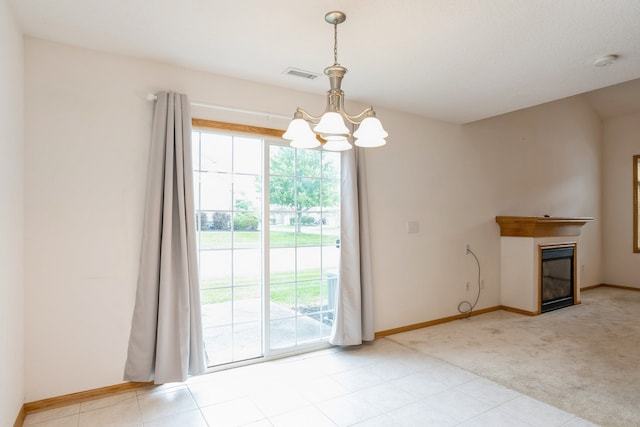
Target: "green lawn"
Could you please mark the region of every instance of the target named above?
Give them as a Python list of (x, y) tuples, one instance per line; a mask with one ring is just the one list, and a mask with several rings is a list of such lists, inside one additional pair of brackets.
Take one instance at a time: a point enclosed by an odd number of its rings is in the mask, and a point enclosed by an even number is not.
[[(300, 306), (316, 306), (326, 302), (327, 282), (320, 269), (306, 269), (298, 272), (297, 283), (294, 271), (286, 272), (273, 272), (270, 276), (270, 295), (272, 301), (291, 307)], [(210, 279), (201, 281), (201, 304), (211, 304), (232, 301), (230, 299), (261, 298), (261, 285), (255, 282), (255, 278), (244, 278), (236, 276), (233, 284), (223, 279)], [(200, 249), (257, 248), (261, 246), (261, 232), (255, 231), (201, 231), (200, 236)], [(270, 231), (270, 247), (275, 248), (301, 246), (335, 245), (339, 234), (298, 233), (292, 226), (291, 231)], [(321, 301), (321, 296), (325, 297), (325, 301)], [(337, 233), (337, 229), (331, 231)]]
[[(257, 231), (200, 231), (200, 249), (207, 249), (252, 248), (260, 247), (261, 241), (261, 232)], [(336, 229), (329, 230), (329, 234), (327, 234), (327, 229), (323, 230), (324, 234), (322, 235), (315, 233), (296, 233), (292, 227), (292, 231), (271, 231), (269, 235), (270, 247), (284, 247), (303, 246), (328, 245), (334, 245), (339, 238)]]
[[(321, 276), (320, 269), (309, 269), (298, 272), (297, 283), (297, 289), (293, 272), (281, 272), (271, 274), (270, 289), (271, 300), (278, 303), (288, 306), (300, 305), (305, 306), (320, 305), (322, 294), (326, 300), (327, 288), (327, 280)], [(209, 280), (201, 285), (201, 304), (212, 304), (231, 301), (232, 295), (235, 299), (256, 298), (261, 298), (261, 285), (237, 280), (233, 286), (227, 282)], [(321, 292), (322, 285), (326, 288)]]

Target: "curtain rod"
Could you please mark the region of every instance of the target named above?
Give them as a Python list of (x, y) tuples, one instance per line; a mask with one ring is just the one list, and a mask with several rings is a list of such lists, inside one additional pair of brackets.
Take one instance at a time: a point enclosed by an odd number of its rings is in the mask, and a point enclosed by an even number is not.
[[(275, 118), (287, 120), (291, 120), (292, 116), (287, 116), (265, 112), (242, 109), (231, 107), (216, 105), (193, 101), (190, 101), (190, 105), (192, 106), (219, 110), (233, 112), (260, 116), (268, 118)], [(148, 94), (147, 99), (150, 101), (157, 101), (157, 95), (153, 94)]]

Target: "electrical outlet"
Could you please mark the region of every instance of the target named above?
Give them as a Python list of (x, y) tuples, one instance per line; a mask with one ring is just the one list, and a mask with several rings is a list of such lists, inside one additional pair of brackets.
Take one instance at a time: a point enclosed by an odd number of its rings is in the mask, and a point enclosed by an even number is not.
[(465, 288), (467, 292), (470, 290), (470, 282), (466, 282), (466, 284)]

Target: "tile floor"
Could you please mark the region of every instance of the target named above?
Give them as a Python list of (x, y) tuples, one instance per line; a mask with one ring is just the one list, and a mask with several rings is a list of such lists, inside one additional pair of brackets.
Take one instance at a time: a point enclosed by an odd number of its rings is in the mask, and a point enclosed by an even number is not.
[(373, 343), (352, 349), (330, 349), (195, 377), (184, 383), (170, 384), (28, 415), (24, 425), (44, 427), (96, 427), (103, 426), (150, 427), (207, 427), (230, 426), (275, 427), (293, 426), (297, 427), (352, 426), (366, 427), (419, 426), (594, 426), (587, 421), (429, 356), (385, 339), (379, 339)]

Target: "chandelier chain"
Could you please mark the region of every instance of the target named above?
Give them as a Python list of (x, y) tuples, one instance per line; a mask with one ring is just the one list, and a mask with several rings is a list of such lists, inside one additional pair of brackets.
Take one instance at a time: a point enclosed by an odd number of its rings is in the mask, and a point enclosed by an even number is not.
[(338, 49), (337, 51), (338, 46), (337, 37), (337, 32), (338, 22), (334, 22), (334, 65), (338, 65), (337, 55)]

